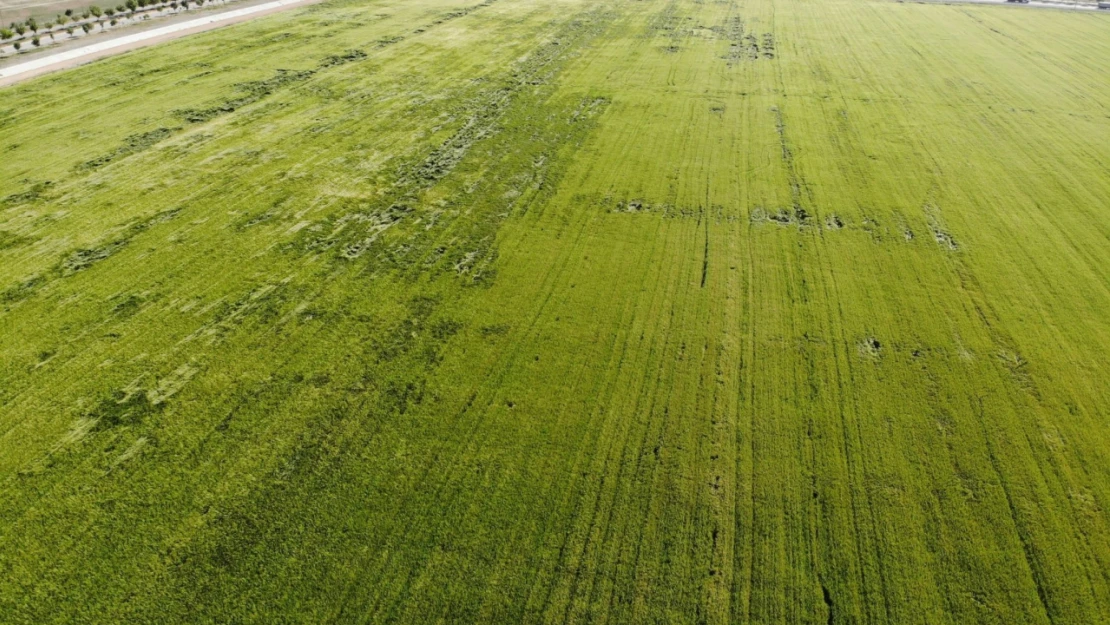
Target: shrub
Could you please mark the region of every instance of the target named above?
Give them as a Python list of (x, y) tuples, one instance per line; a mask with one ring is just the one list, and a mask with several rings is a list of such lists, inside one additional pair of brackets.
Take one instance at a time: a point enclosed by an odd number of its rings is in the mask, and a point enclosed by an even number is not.
[(7, 28), (0, 28), (0, 39), (12, 39), (15, 35), (14, 31)]
[(24, 25), (20, 24), (14, 26), (14, 31), (21, 36), (23, 35), (27, 32), (27, 28)]
[(35, 47), (39, 47), (41, 44), (39, 37), (36, 36), (32, 38), (32, 43)]
[(130, 11), (135, 12), (139, 6), (140, 6), (136, 0), (127, 0), (126, 6)]
[(66, 9), (64, 13), (64, 15), (68, 17), (73, 15), (73, 10), (71, 9)]
[(98, 6), (94, 5), (89, 8), (89, 12), (95, 17), (99, 18), (104, 13)]
[(36, 20), (33, 17), (26, 20), (27, 27), (33, 32), (37, 32), (39, 26)]
[(82, 30), (87, 34), (88, 33), (93, 29), (92, 25), (91, 25), (87, 23), (81, 25)]
[(19, 42), (15, 42), (14, 44), (14, 48), (17, 52), (18, 51), (21, 49), (21, 43)]
[(73, 36), (74, 32), (74, 27), (68, 27), (64, 30), (68, 35)]
[(115, 26), (118, 22), (119, 21), (115, 19), (111, 19), (110, 24), (111, 26)]

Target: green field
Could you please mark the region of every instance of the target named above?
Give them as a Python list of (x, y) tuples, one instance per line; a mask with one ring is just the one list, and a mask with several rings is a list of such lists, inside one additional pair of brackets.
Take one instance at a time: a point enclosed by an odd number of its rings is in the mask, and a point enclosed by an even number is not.
[(397, 623), (1110, 624), (1110, 15), (1019, 8), (838, 0), (332, 0), (322, 4), (176, 41), (0, 90), (0, 623)]

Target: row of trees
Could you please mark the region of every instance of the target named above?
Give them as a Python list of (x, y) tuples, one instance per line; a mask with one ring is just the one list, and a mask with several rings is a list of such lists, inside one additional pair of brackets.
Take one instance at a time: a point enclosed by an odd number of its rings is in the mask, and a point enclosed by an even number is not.
[(179, 9), (186, 10), (192, 5), (202, 6), (206, 0), (176, 0), (169, 2), (158, 0), (128, 0), (114, 8), (102, 9), (94, 4), (78, 14), (72, 9), (68, 9), (51, 21), (40, 23), (35, 17), (30, 17), (22, 22), (13, 22), (7, 27), (0, 27), (0, 42), (16, 39), (14, 46), (17, 51), (21, 48), (21, 41), (30, 37), (32, 45), (37, 46), (43, 44), (39, 35), (49, 35), (53, 41), (56, 34), (63, 31), (70, 36), (74, 36), (78, 27), (87, 35), (97, 24), (104, 30), (106, 21), (110, 27), (117, 25), (120, 19), (126, 19), (141, 11), (152, 9), (162, 11), (168, 8), (175, 11)]

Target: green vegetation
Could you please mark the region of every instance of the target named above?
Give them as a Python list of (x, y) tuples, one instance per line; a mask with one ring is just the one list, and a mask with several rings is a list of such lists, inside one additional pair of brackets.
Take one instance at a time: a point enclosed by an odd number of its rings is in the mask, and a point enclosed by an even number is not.
[(1081, 624), (1110, 622), (1110, 87), (1110, 19), (1090, 13), (860, 0), (335, 0), (7, 87), (0, 99), (0, 563), (0, 623), (696, 623)]

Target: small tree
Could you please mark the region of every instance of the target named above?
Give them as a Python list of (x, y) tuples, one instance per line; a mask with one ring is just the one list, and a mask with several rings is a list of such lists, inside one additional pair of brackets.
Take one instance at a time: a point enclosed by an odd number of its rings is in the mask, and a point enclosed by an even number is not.
[(12, 30), (7, 28), (0, 28), (0, 39), (10, 39), (14, 37), (16, 33)]
[(17, 52), (18, 51), (21, 49), (21, 43), (17, 41), (17, 42), (14, 43), (14, 48)]
[(35, 18), (31, 17), (26, 20), (27, 27), (34, 33), (37, 33), (39, 26)]
[(73, 36), (75, 31), (74, 27), (66, 27), (65, 32), (71, 37)]
[(92, 25), (87, 23), (85, 23), (81, 25), (82, 30), (87, 34), (93, 29)]
[(68, 17), (73, 15), (73, 9), (66, 9), (64, 14)]
[(25, 34), (27, 30), (26, 26), (22, 24), (18, 24), (13, 26), (16, 33), (21, 36)]
[(109, 24), (111, 26), (115, 26), (116, 24), (117, 26), (118, 20), (112, 18)]
[(103, 15), (103, 12), (98, 6), (94, 5), (89, 8), (89, 11), (94, 17), (99, 18)]
[(39, 47), (41, 44), (39, 37), (36, 36), (32, 38), (32, 43), (35, 47)]

